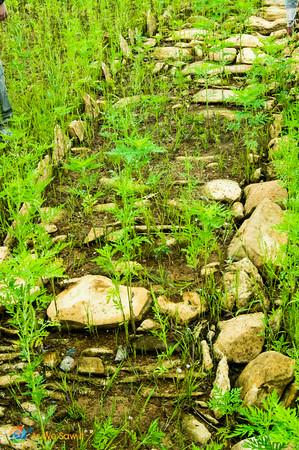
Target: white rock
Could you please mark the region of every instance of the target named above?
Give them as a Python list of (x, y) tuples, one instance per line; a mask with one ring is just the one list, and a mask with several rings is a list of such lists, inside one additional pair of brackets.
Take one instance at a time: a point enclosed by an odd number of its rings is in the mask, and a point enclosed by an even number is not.
[(221, 322), (218, 325), (221, 331), (214, 345), (214, 349), (215, 355), (221, 358), (226, 355), (228, 362), (243, 363), (249, 362), (261, 353), (264, 342), (264, 333), (265, 329), (264, 318), (264, 313), (254, 313), (241, 315), (229, 320)]
[(239, 185), (236, 181), (232, 180), (222, 179), (217, 179), (208, 182), (205, 184), (202, 191), (205, 196), (212, 200), (227, 202), (234, 202), (239, 200), (241, 196), (242, 191)]
[(206, 311), (206, 305), (198, 295), (199, 302), (196, 297), (185, 297), (185, 301), (181, 302), (174, 303), (164, 296), (159, 296), (157, 300), (158, 305), (161, 313), (168, 315), (174, 319), (181, 323), (186, 323), (194, 319)]
[(193, 415), (189, 414), (184, 414), (182, 420), (182, 427), (183, 429), (191, 440), (196, 443), (204, 445), (210, 440), (212, 435), (211, 434), (205, 425), (195, 418)]
[(82, 326), (88, 325), (113, 327), (130, 319), (130, 301), (132, 307), (135, 319), (140, 321), (150, 304), (151, 300), (148, 292), (145, 288), (139, 287), (128, 288), (127, 286), (120, 285), (118, 290), (109, 278), (98, 275), (87, 275), (81, 278), (67, 289), (59, 294), (51, 303), (47, 311), (49, 318), (54, 321), (65, 322)]
[(159, 322), (155, 321), (152, 319), (145, 319), (140, 325), (137, 329), (137, 331), (142, 332), (146, 332), (148, 331), (161, 329), (161, 326)]

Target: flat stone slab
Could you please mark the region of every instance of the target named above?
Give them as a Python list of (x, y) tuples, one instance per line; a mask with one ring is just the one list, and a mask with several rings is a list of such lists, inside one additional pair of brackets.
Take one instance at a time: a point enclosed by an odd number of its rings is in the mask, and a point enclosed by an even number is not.
[(220, 103), (229, 102), (233, 101), (236, 96), (236, 95), (232, 90), (228, 89), (204, 89), (196, 93), (192, 98), (192, 102), (197, 103)]
[(131, 304), (135, 320), (141, 320), (151, 301), (148, 290), (141, 287), (134, 287), (130, 288), (126, 286), (120, 285), (119, 288), (115, 287), (110, 279), (104, 276), (96, 275), (87, 275), (77, 280), (77, 281), (58, 295), (51, 303), (48, 308), (47, 313), (50, 320), (83, 327), (87, 325), (110, 327), (116, 326), (130, 319), (130, 302), (129, 298), (131, 297)]

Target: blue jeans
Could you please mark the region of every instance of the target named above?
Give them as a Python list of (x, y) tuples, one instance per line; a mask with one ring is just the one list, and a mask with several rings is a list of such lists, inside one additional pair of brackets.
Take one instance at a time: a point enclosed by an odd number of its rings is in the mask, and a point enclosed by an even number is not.
[(12, 108), (8, 98), (8, 96), (5, 82), (3, 65), (2, 64), (0, 60), (0, 102), (2, 119), (0, 122), (4, 123), (7, 122), (12, 115)]
[(287, 17), (287, 26), (289, 27), (293, 27), (295, 23), (297, 10), (298, 2), (298, 0), (285, 0), (285, 4)]

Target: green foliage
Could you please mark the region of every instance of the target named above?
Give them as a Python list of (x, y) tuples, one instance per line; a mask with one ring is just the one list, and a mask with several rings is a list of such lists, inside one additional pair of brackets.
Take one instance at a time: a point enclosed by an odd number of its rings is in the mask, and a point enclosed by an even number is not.
[(223, 392), (218, 386), (215, 386), (211, 393), (211, 397), (209, 401), (209, 406), (211, 409), (219, 411), (220, 414), (225, 415), (230, 415), (234, 413), (239, 412), (242, 402), (240, 396), (241, 388), (232, 388), (231, 390)]
[(149, 162), (152, 155), (159, 153), (164, 153), (165, 150), (153, 143), (149, 137), (134, 137), (129, 137), (121, 141), (117, 142), (116, 147), (111, 151), (107, 153), (113, 160), (118, 161), (125, 161), (129, 165), (139, 167)]
[[(286, 408), (279, 403), (279, 398), (275, 390), (263, 402), (263, 407), (259, 408), (254, 406), (242, 407), (239, 410), (240, 415), (245, 422), (237, 425), (231, 436), (254, 436), (257, 442), (264, 442), (265, 447), (259, 447), (269, 449), (284, 448), (289, 444), (293, 444), (297, 448), (299, 444), (299, 425), (298, 412), (296, 409)], [(257, 448), (253, 440), (253, 446), (247, 448)]]
[(105, 421), (100, 422), (96, 420), (94, 424), (94, 433), (92, 446), (97, 450), (111, 450), (117, 448), (113, 442), (118, 436), (122, 430), (114, 427), (111, 417), (108, 417)]

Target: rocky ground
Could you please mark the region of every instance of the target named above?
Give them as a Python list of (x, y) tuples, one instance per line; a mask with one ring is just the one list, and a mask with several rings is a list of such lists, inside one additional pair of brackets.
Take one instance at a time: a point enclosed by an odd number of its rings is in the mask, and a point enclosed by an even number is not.
[[(146, 257), (118, 265), (119, 279), (130, 268), (135, 275), (130, 285), (112, 282), (94, 261), (99, 245), (115, 241), (123, 230), (110, 214), (118, 198), (111, 194), (117, 180), (104, 168), (100, 169), (99, 185), (105, 194), (86, 218), (79, 207), (66, 208), (67, 188), (76, 181), (76, 176), (61, 166), (68, 154), (91, 156), (95, 150), (84, 146), (86, 127), (83, 120), (75, 120), (69, 125), (68, 137), (57, 126), (53, 154), (44, 158), (37, 169), (42, 180), (55, 175), (47, 191), (46, 211), (62, 204), (60, 213), (47, 222), (40, 222), (56, 242), (76, 242), (62, 250), (61, 254), (68, 278), (51, 285), (42, 280), (47, 289), (55, 292), (55, 298), (47, 308), (47, 318), (63, 327), (53, 328), (40, 344), (42, 363), (36, 370), (44, 376), (47, 396), (43, 401), (44, 410), (53, 405), (57, 408), (46, 429), (58, 441), (55, 448), (90, 448), (94, 417), (104, 420), (111, 416), (116, 427), (126, 422), (143, 434), (157, 417), (165, 432), (164, 445), (167, 449), (191, 448), (191, 442), (203, 449), (216, 438), (217, 430), (225, 424), (225, 415), (208, 404), (213, 386), (227, 392), (233, 387), (240, 387), (245, 405), (258, 405), (275, 389), (286, 407), (294, 405), (297, 394), (294, 378), (295, 361), (281, 353), (265, 348), (266, 313), (279, 305), (279, 298), (269, 298), (265, 266), (270, 262), (275, 266), (279, 263), (283, 245), (287, 243), (287, 234), (277, 230), (283, 219), (288, 192), (276, 178), (270, 160), (281, 137), (282, 126), (281, 115), (270, 89), (265, 109), (273, 112), (272, 123), (261, 138), (262, 153), (251, 152), (242, 160), (232, 145), (233, 132), (221, 133), (221, 142), (195, 153), (192, 140), (170, 157), (171, 183), (163, 179), (155, 192), (141, 190), (138, 199), (156, 212), (157, 223), (153, 226), (142, 220), (134, 225), (134, 232), (139, 236), (162, 233), (167, 237), (164, 248), (173, 250), (171, 256), (166, 252), (163, 264), (167, 278), (164, 285), (158, 280), (154, 257)], [(207, 31), (192, 27), (191, 18), (185, 28), (171, 32), (165, 41), (156, 40), (155, 18), (147, 14), (147, 38), (142, 45), (149, 49), (147, 62), (158, 78), (176, 73), (188, 80), (190, 88), (183, 102), (175, 96), (167, 99), (165, 107), (168, 112), (179, 109), (202, 121), (205, 127), (223, 127), (223, 123), (235, 121), (240, 107), (236, 101), (235, 89), (246, 87), (247, 77), (256, 58), (268, 58), (263, 43), (268, 35), (284, 47), (285, 57), (294, 60), (294, 71), (298, 70), (298, 48), (289, 46), (286, 34), (283, 1), (265, 0), (259, 15), (250, 18), (247, 34), (237, 34), (224, 40), (221, 50), (211, 52), (203, 44)], [(199, 181), (193, 188), (200, 200), (227, 205), (231, 211), (231, 227), (224, 225), (217, 230), (222, 256), (214, 251), (196, 272), (187, 266), (171, 233), (173, 228), (168, 208), (180, 209), (179, 193), (188, 183), (188, 175)], [(0, 444), (4, 445), (16, 430), (36, 429), (33, 402), (17, 402), (23, 387), (20, 373), (24, 367), (18, 345), (18, 335), (2, 314), (0, 356)], [(85, 96), (85, 110), (94, 118), (99, 117), (105, 101)], [(114, 106), (116, 110), (145, 101), (142, 95), (118, 99)], [(216, 298), (209, 297), (209, 286), (220, 286), (222, 310), (213, 311)], [(8, 233), (1, 248), (0, 257), (4, 261), (13, 250), (13, 240)], [(11, 448), (36, 448), (34, 433), (29, 439), (11, 444)], [(159, 195), (166, 185), (170, 193), (168, 204), (160, 206)], [(129, 41), (122, 37), (120, 43), (125, 59), (131, 52)], [(226, 448), (241, 449), (245, 447), (234, 438), (226, 442)], [(87, 444), (81, 447), (68, 436), (77, 432)], [(141, 283), (137, 273), (146, 270), (150, 275)], [(152, 162), (152, 172), (160, 170), (158, 158)], [(103, 76), (109, 81), (109, 68), (103, 63)], [(271, 327), (275, 328), (281, 319), (273, 314)], [(121, 441), (117, 448), (132, 448), (130, 443)], [(185, 171), (186, 162), (192, 164), (191, 175)], [(130, 323), (129, 329), (118, 326), (125, 322)], [(219, 75), (227, 74), (225, 86)], [(244, 173), (249, 162), (250, 177)], [(19, 217), (29, 205), (24, 204)], [(102, 144), (95, 139), (95, 148)], [(194, 75), (203, 74), (202, 80)]]

